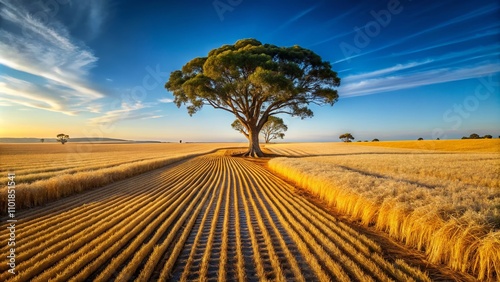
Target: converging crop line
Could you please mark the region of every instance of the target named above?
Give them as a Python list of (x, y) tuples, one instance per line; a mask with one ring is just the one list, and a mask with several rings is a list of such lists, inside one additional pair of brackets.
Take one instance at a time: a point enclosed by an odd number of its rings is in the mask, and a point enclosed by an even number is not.
[[(399, 259), (392, 263), (383, 258), (381, 247), (305, 198), (295, 193), (293, 188), (260, 166), (241, 158), (230, 157), (219, 152), (194, 158), (176, 165), (153, 171), (95, 190), (61, 200), (63, 210), (55, 203), (26, 212), (24, 218), (19, 221), (19, 229), (26, 235), (18, 240), (23, 243), (19, 250), (20, 263), (16, 265), (16, 277), (7, 276), (7, 266), (1, 265), (0, 279), (7, 281), (163, 281), (225, 281), (230, 280), (319, 281), (427, 281), (424, 274)], [(38, 219), (37, 210), (44, 211)]]

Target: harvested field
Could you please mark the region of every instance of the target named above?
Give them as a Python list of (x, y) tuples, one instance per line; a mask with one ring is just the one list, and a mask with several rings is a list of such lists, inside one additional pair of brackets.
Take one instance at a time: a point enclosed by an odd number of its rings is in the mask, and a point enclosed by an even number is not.
[[(294, 192), (293, 188), (258, 165), (240, 158), (229, 157), (221, 152), (191, 159), (169, 167), (155, 170), (91, 191), (66, 198), (42, 207), (17, 213), (16, 234), (18, 234), (15, 276), (7, 272), (8, 264), (0, 263), (0, 281), (140, 281), (195, 280), (222, 281), (226, 280), (329, 281), (431, 281), (426, 275), (399, 259), (385, 260), (382, 248), (376, 243)], [(6, 224), (2, 224), (2, 238), (6, 235)], [(7, 253), (7, 248), (2, 246), (2, 253)]]
[[(87, 190), (104, 186), (118, 180), (124, 179), (186, 158), (214, 151), (220, 148), (241, 146), (241, 143), (198, 143), (180, 144), (176, 143), (158, 144), (116, 144), (84, 143), (68, 143), (64, 145), (58, 144), (0, 144), (1, 159), (0, 166), (0, 173), (5, 174), (13, 171), (16, 175), (16, 204), (18, 209), (37, 206), (74, 194)], [(4, 214), (6, 209), (7, 189), (3, 186), (0, 190), (0, 214)]]
[[(418, 150), (400, 149), (396, 146), (409, 146), (407, 142), (390, 142), (391, 148), (364, 146), (358, 146), (354, 144), (291, 144), (287, 146), (278, 144), (267, 146), (272, 152), (294, 158), (276, 158), (270, 161), (269, 166), (274, 172), (285, 177), (314, 194), (341, 213), (348, 215), (367, 226), (373, 226), (388, 233), (392, 237), (408, 245), (425, 252), (431, 262), (446, 264), (455, 270), (471, 273), (481, 280), (496, 280), (500, 271), (500, 184), (498, 177), (500, 170), (500, 153), (475, 153), (474, 149), (478, 143), (497, 144), (491, 140), (464, 140), (459, 142), (451, 142), (450, 151), (459, 149), (466, 152), (445, 152), (441, 149), (429, 150)], [(493, 145), (487, 150), (491, 151)], [(319, 151), (323, 151), (322, 157)]]
[(500, 153), (500, 139), (467, 139), (465, 140), (439, 140), (407, 141), (397, 141), (375, 142), (355, 142), (356, 145), (381, 147), (398, 148), (414, 149), (438, 151), (468, 152), (498, 153)]

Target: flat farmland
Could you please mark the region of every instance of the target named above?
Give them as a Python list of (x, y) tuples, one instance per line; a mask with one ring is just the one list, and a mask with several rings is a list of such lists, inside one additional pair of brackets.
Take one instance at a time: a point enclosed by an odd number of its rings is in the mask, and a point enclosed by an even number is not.
[[(294, 188), (273, 175), (261, 166), (247, 160), (226, 155), (222, 152), (196, 157), (168, 167), (155, 170), (97, 189), (63, 199), (38, 208), (18, 212), (16, 227), (16, 275), (7, 272), (9, 266), (5, 263), (0, 264), (0, 281), (227, 281), (256, 281), (260, 280), (295, 281), (431, 281), (420, 269), (409, 266), (403, 259), (385, 259), (381, 246), (295, 192)], [(2, 224), (2, 237), (6, 236), (6, 224)], [(1, 247), (3, 255), (8, 252), (8, 247)]]
[[(0, 144), (0, 173), (6, 175), (10, 172), (16, 174), (17, 190), (16, 203), (18, 208), (34, 207), (77, 193), (102, 186), (190, 157), (210, 152), (221, 148), (245, 146), (241, 143), (193, 143), (181, 144), (177, 143), (129, 144), (83, 143), (69, 143), (64, 145), (58, 144)], [(4, 215), (6, 208), (6, 187), (1, 187), (0, 192), (0, 210)]]
[(291, 157), (274, 158), (269, 163), (270, 170), (292, 181), (318, 197), (330, 206), (367, 226), (372, 226), (387, 233), (395, 239), (424, 252), (431, 262), (446, 264), (453, 269), (474, 274), (480, 280), (495, 281), (500, 270), (500, 174), (499, 140), (448, 140), (442, 141), (368, 142), (340, 144), (323, 143), (267, 145), (267, 149), (276, 154)]
[[(198, 144), (96, 144), (84, 150), (76, 144), (1, 144), (2, 173), (16, 172), (15, 275), (9, 272), (7, 257), (12, 252), (6, 242), (0, 246), (5, 262), (0, 264), (0, 281), (342, 281), (496, 281), (500, 263), (500, 200), (499, 187), (500, 155), (489, 149), (479, 153), (462, 144), (456, 148), (469, 148), (468, 152), (453, 150), (397, 148), (397, 143), (381, 142), (374, 146), (338, 143), (265, 144), (265, 151), (277, 157), (255, 160), (232, 156), (245, 149), (242, 143)], [(9, 238), (8, 218), (3, 216), (1, 228), (1, 238)], [(7, 190), (2, 191), (3, 212), (7, 201)]]

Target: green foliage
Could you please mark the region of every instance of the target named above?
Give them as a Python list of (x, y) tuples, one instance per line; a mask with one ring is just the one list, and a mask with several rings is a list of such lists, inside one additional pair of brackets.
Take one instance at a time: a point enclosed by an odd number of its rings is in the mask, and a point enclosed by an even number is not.
[(70, 138), (69, 135), (63, 134), (65, 133), (60, 133), (62, 134), (58, 134), (57, 137), (57, 141), (64, 145), (68, 140)]
[(355, 139), (352, 135), (351, 133), (345, 133), (341, 135), (340, 134), (339, 139), (340, 139), (344, 141), (345, 142), (351, 142)]
[(373, 142), (379, 142), (380, 140), (376, 138), (371, 141)]
[(425, 140), (421, 137), (417, 139), (419, 140), (417, 141), (420, 141)]
[(237, 131), (241, 133), (247, 137), (247, 138), (249, 137), (247, 128), (237, 119), (236, 120), (235, 119), (231, 125), (232, 128)]
[[(493, 136), (488, 134), (483, 136), (482, 137), (475, 133), (474, 133), (469, 136), (469, 137), (464, 136), (460, 139), (492, 139), (493, 137)], [(499, 137), (500, 139), (500, 136)]]
[(285, 135), (284, 132), (287, 131), (288, 127), (284, 123), (283, 119), (274, 116), (270, 116), (267, 121), (262, 128), (261, 132), (264, 137), (265, 143), (269, 143), (270, 141), (278, 138), (283, 139)]
[(311, 103), (320, 105), (325, 104), (333, 105), (338, 99), (336, 87), (340, 86), (340, 79), (332, 69), (330, 63), (322, 60), (320, 56), (309, 50), (298, 46), (286, 47), (280, 47), (269, 44), (263, 44), (255, 39), (245, 39), (237, 41), (234, 45), (225, 45), (209, 52), (207, 57), (194, 58), (180, 69), (172, 72), (165, 88), (173, 93), (176, 106), (186, 105), (189, 115), (194, 114), (206, 105), (233, 113), (247, 131), (252, 148), (258, 151), (258, 134), (270, 117), (279, 114), (288, 114), (302, 118), (313, 117), (313, 112), (307, 107)]
[[(279, 138), (283, 139), (285, 135), (284, 133), (289, 128), (284, 123), (283, 119), (274, 116), (270, 116), (267, 121), (262, 128), (261, 131), (265, 141), (265, 143), (269, 143), (272, 140)], [(246, 137), (249, 138), (248, 131), (244, 124), (243, 124), (237, 119), (230, 125), (233, 129), (241, 133)]]

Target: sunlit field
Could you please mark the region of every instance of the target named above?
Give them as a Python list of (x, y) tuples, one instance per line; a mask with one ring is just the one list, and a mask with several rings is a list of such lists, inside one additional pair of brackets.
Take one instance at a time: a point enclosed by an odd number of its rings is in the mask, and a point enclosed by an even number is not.
[[(500, 154), (491, 151), (475, 152), (470, 145), (454, 143), (455, 148), (465, 148), (463, 153), (436, 149), (411, 149), (406, 142), (381, 142), (373, 146), (359, 146), (355, 143), (295, 143), (265, 144), (264, 150), (278, 157), (255, 162), (233, 155), (246, 149), (242, 143), (156, 144), (1, 144), (1, 173), (15, 172), (16, 176), (16, 276), (9, 273), (9, 264), (0, 264), (0, 281), (195, 281), (216, 278), (223, 280), (330, 281), (431, 281), (427, 263), (416, 264), (407, 258), (387, 255), (383, 244), (325, 209), (310, 197), (304, 197), (303, 188), (339, 213), (423, 252), (436, 270), (445, 264), (458, 272), (439, 272), (438, 277), (463, 281), (484, 280), (496, 280), (500, 264)], [(8, 236), (6, 217), (2, 217), (1, 236)], [(6, 210), (6, 188), (2, 192), (2, 210)], [(2, 245), (2, 253), (9, 254), (9, 246)], [(293, 181), (300, 190), (281, 179)]]
[[(0, 166), (0, 173), (5, 175), (9, 172), (15, 173), (17, 186), (16, 204), (18, 208), (33, 207), (73, 194), (86, 190), (99, 187), (132, 176), (193, 156), (213, 151), (219, 148), (239, 146), (245, 146), (240, 143), (194, 143), (182, 144), (174, 143), (152, 144), (122, 144), (74, 143), (70, 142), (64, 145), (58, 144), (0, 144), (1, 159)], [(6, 209), (6, 193), (7, 187), (1, 187), (0, 209), (4, 214)]]
[[(341, 212), (349, 215), (366, 225), (373, 225), (389, 234), (393, 237), (426, 252), (430, 261), (437, 263), (444, 263), (457, 270), (474, 273), (479, 279), (492, 279), (500, 270), (500, 189), (500, 153), (474, 153), (476, 150), (480, 152), (495, 152), (498, 148), (499, 140), (458, 140), (456, 141), (427, 141), (426, 150), (419, 146), (426, 141), (389, 142), (372, 142), (359, 144), (376, 146), (360, 146), (356, 143), (342, 144), (323, 143), (270, 145), (265, 146), (275, 154), (294, 156), (296, 158), (275, 158), (268, 163), (271, 170), (295, 182), (300, 186), (305, 188)], [(319, 155), (316, 157), (306, 157), (310, 155)]]
[[(17, 234), (22, 234), (16, 243), (18, 255), (15, 277), (8, 273), (8, 264), (0, 264), (0, 281), (204, 281), (217, 278), (221, 281), (416, 281), (431, 281), (425, 273), (400, 259), (390, 260), (384, 257), (382, 246), (356, 231), (330, 214), (294, 192), (293, 188), (260, 166), (241, 158), (230, 157), (223, 152), (198, 157), (163, 169), (159, 169), (85, 193), (66, 198), (37, 209), (21, 212), (16, 227)], [(2, 247), (2, 253), (8, 253), (8, 247)], [(8, 231), (3, 224), (2, 232)]]
[(467, 152), (485, 152), (500, 153), (500, 139), (468, 139), (464, 140), (433, 140), (411, 141), (397, 141), (375, 142), (355, 142), (356, 145), (373, 146), (399, 148), (416, 149), (427, 150), (444, 151)]

